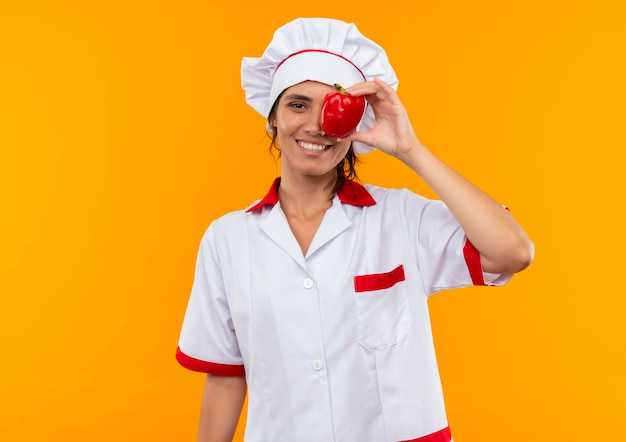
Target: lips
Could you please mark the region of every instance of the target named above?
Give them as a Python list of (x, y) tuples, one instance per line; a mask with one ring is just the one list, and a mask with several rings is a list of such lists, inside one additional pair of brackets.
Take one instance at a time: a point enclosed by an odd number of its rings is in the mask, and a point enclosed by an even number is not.
[(299, 146), (306, 150), (311, 151), (320, 152), (330, 147), (330, 145), (324, 145), (311, 143), (302, 141), (298, 141)]

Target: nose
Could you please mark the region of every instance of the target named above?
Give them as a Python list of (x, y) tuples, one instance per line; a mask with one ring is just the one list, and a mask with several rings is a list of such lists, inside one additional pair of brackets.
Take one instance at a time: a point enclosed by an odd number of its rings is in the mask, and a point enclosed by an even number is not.
[(325, 134), (321, 126), (321, 113), (315, 114), (317, 113), (311, 113), (311, 116), (307, 122), (307, 124), (305, 127), (305, 133), (312, 135), (324, 136)]

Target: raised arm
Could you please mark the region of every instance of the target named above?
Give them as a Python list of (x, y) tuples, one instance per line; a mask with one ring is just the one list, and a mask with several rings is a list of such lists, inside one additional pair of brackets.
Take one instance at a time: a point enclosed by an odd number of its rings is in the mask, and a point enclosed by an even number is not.
[(245, 398), (246, 392), (246, 383), (244, 377), (234, 376), (219, 376), (208, 374), (204, 388), (198, 434), (198, 442), (231, 442), (233, 438), (239, 419)]
[(483, 191), (456, 172), (437, 157), (418, 140), (405, 109), (394, 90), (382, 81), (376, 79), (372, 82), (359, 83), (346, 91), (353, 95), (365, 95), (368, 102), (374, 110), (376, 121), (372, 129), (366, 132), (354, 132), (348, 139), (360, 141), (375, 147), (399, 159), (419, 175), (433, 190), (448, 207), (459, 222), (468, 238), (480, 253), (483, 270), (492, 273), (511, 273), (520, 271), (529, 265), (533, 258), (534, 248), (530, 239), (508, 211)]

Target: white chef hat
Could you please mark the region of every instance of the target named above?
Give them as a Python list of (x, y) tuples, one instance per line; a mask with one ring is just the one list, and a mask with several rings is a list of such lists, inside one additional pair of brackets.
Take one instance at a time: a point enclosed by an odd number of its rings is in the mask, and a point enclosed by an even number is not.
[[(278, 96), (287, 88), (307, 80), (317, 81), (331, 85), (338, 83), (347, 88), (359, 82), (380, 78), (397, 90), (398, 80), (383, 48), (360, 33), (354, 24), (327, 18), (299, 18), (284, 25), (276, 30), (272, 40), (260, 58), (243, 57), (241, 71), (241, 79), (247, 103), (266, 118)], [(374, 122), (374, 114), (369, 104), (357, 130), (369, 130)], [(354, 141), (353, 146), (357, 153), (365, 153), (371, 151), (373, 147)]]

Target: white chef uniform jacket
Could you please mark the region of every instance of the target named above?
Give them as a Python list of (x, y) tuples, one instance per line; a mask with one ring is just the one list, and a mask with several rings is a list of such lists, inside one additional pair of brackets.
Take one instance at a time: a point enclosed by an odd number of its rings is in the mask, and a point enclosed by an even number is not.
[(222, 375), (245, 375), (248, 387), (248, 413), (244, 440), (252, 442), (307, 442), (396, 441), (449, 442), (450, 437), (428, 314), (427, 296), (441, 290), (473, 285), (502, 285), (512, 276), (483, 273), (477, 251), (468, 241), (455, 218), (441, 201), (428, 200), (405, 189), (387, 189), (348, 181), (339, 189), (304, 257), (278, 201), (278, 178), (264, 198), (245, 210), (229, 213), (211, 223), (201, 242), (194, 281), (177, 349), (177, 361), (191, 370)]

